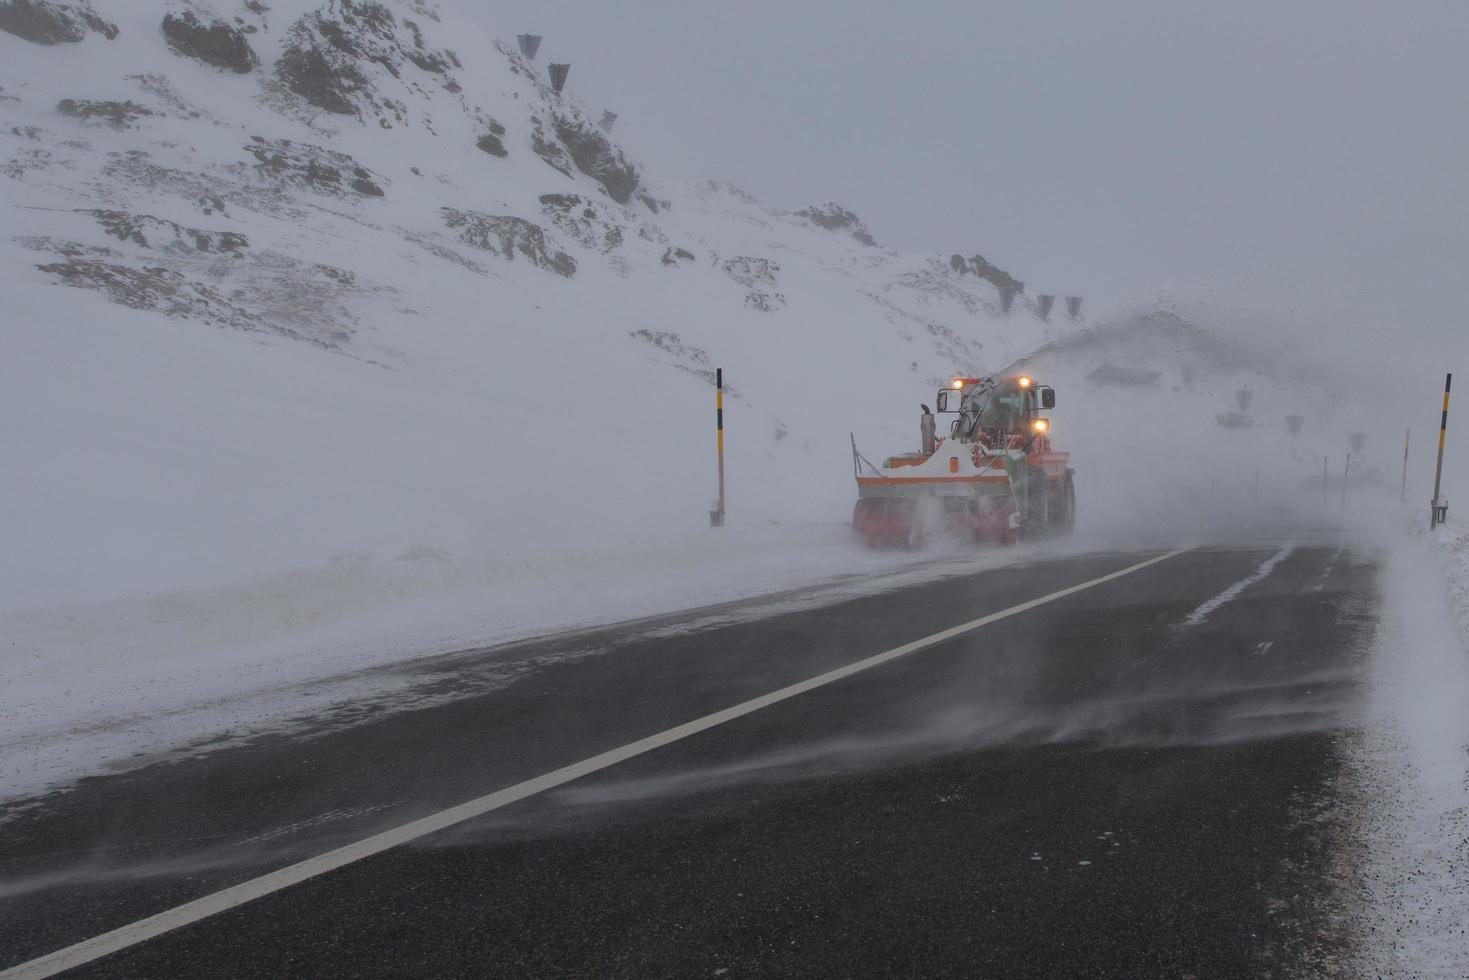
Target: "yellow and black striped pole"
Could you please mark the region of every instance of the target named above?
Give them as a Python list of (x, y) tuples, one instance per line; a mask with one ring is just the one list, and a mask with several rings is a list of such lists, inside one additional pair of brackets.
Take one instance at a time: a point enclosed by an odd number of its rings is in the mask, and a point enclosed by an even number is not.
[(724, 459), (723, 389), (722, 368), (716, 368), (716, 414), (718, 469), (718, 496), (715, 509), (710, 511), (711, 527), (723, 527), (725, 522), (725, 484)]
[(1441, 501), (1440, 493), (1442, 469), (1452, 374), (1448, 372), (1445, 384), (1437, 458), (1433, 498), (1431, 502), (1431, 517), (1430, 530), (1434, 529), (1437, 525), (1446, 521), (1447, 505)]

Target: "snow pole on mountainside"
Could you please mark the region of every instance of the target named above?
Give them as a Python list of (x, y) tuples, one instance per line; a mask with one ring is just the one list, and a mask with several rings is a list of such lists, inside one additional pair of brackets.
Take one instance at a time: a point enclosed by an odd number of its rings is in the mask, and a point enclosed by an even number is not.
[(718, 467), (718, 495), (714, 507), (710, 512), (711, 527), (723, 527), (725, 522), (725, 489), (724, 454), (723, 395), (722, 368), (716, 368), (716, 431)]
[(1400, 497), (1400, 502), (1406, 502), (1406, 488), (1409, 453), (1409, 448), (1411, 436), (1411, 427), (1405, 431), (1405, 438), (1403, 458)]
[(1434, 493), (1431, 502), (1431, 512), (1430, 531), (1440, 524), (1446, 522), (1447, 512), (1447, 501), (1443, 500), (1440, 495), (1443, 457), (1444, 453), (1447, 418), (1450, 396), (1452, 373), (1447, 373), (1445, 382), (1434, 486)]

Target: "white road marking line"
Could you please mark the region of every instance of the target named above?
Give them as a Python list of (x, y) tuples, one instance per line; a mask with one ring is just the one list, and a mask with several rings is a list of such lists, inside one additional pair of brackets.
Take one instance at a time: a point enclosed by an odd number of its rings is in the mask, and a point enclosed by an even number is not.
[(472, 819), (637, 756), (797, 696), (1038, 607), (1121, 578), (1189, 551), (1181, 548), (1140, 562), (1115, 572), (1019, 604), (852, 663), (442, 811), (230, 887), (0, 972), (0, 980), (39, 980), (136, 945), (233, 908)]
[(1323, 572), (1318, 583), (1310, 590), (1313, 592), (1322, 592), (1336, 566), (1337, 562), (1345, 549), (1345, 545), (1340, 546)]
[(1207, 617), (1219, 608), (1236, 598), (1241, 592), (1266, 578), (1295, 548), (1295, 544), (1291, 541), (1260, 565), (1255, 573), (1231, 586), (1217, 596), (1200, 605), (1183, 622), (1183, 626), (1197, 626), (1204, 622)]

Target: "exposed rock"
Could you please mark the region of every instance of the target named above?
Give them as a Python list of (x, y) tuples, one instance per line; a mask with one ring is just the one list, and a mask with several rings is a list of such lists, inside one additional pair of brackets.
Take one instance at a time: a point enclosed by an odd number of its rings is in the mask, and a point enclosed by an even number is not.
[(352, 338), (357, 317), (347, 302), (353, 298), (394, 292), (390, 289), (363, 285), (351, 271), (268, 251), (247, 250), (243, 236), (186, 229), (155, 217), (91, 211), (113, 235), (128, 244), (169, 253), (168, 265), (132, 261), (118, 250), (33, 236), (16, 240), (26, 247), (62, 256), (66, 261), (37, 266), (67, 285), (96, 290), (115, 303), (176, 318), (191, 319), (228, 327), (283, 336), (336, 350)]
[(118, 36), (118, 27), (101, 19), (86, 1), (63, 3), (56, 0), (0, 0), (0, 29), (37, 44), (50, 45), (81, 42), (89, 29), (111, 40)]
[(696, 188), (704, 197), (717, 196), (725, 196), (732, 197), (747, 204), (758, 205), (760, 201), (731, 181), (719, 179), (706, 179), (698, 184)]
[(605, 205), (601, 205), (574, 194), (547, 194), (540, 197), (541, 209), (561, 231), (589, 248), (610, 252), (622, 245), (624, 238), (623, 228), (607, 213)]
[(342, 194), (349, 190), (364, 196), (383, 197), (384, 191), (377, 181), (382, 179), (346, 154), (307, 144), (300, 144), (287, 140), (269, 140), (254, 136), (251, 143), (244, 148), (259, 160), (256, 170), (275, 179), (308, 187), (323, 193)]
[(627, 204), (638, 185), (639, 174), (602, 130), (591, 123), (558, 116), (554, 120), (556, 134), (581, 172), (601, 183), (611, 197), (620, 204)]
[[(631, 337), (647, 343), (664, 353), (675, 367), (704, 379), (712, 386), (717, 382), (710, 355), (703, 349), (686, 343), (678, 333), (640, 329), (630, 333)], [(733, 399), (741, 397), (734, 387), (726, 383), (724, 387), (725, 394)]]
[(498, 253), (511, 261), (518, 252), (539, 267), (566, 277), (572, 277), (576, 270), (576, 262), (571, 256), (548, 247), (543, 229), (539, 226), (514, 216), (492, 216), (445, 207), (441, 209), (446, 226), (459, 231), (461, 240), (480, 249)]
[(997, 288), (1012, 288), (1023, 292), (1024, 284), (1005, 271), (992, 264), (982, 256), (975, 254), (968, 259), (970, 268), (977, 276), (990, 282)]
[(243, 327), (251, 318), (248, 313), (233, 305), (212, 287), (191, 281), (180, 272), (161, 267), (136, 267), (114, 263), (74, 258), (64, 262), (37, 266), (40, 270), (56, 276), (67, 285), (100, 291), (111, 301), (131, 308), (156, 312), (175, 318), (202, 317), (212, 319), (222, 318)]
[(416, 23), (406, 20), (403, 25), (411, 31), (414, 43), (412, 47), (402, 49), (405, 57), (423, 70), (440, 74), (446, 73), (450, 66), (461, 67), (459, 60), (452, 51), (436, 52), (430, 50), (426, 47), (422, 33)]
[(669, 247), (662, 256), (661, 262), (666, 266), (677, 266), (685, 262), (690, 262), (694, 261), (695, 257), (693, 253), (681, 247)]
[(663, 211), (671, 210), (672, 206), (671, 202), (666, 199), (658, 199), (645, 192), (639, 192), (637, 195), (638, 200), (644, 204), (652, 213), (657, 214)]
[(731, 279), (750, 290), (745, 299), (745, 306), (763, 312), (769, 312), (786, 306), (785, 296), (777, 291), (778, 285), (779, 265), (771, 260), (757, 257), (737, 256), (722, 262), (721, 267)]
[(207, 25), (203, 24), (191, 10), (181, 15), (168, 14), (163, 19), (161, 28), (170, 46), (180, 54), (203, 62), (212, 66), (242, 74), (250, 73), (259, 64), (256, 55), (241, 31), (220, 20), (216, 20)]
[(508, 156), (508, 152), (501, 141), (499, 137), (493, 134), (486, 134), (479, 139), (476, 145), (481, 150), (494, 156), (502, 158)]
[(334, 0), (323, 8), (298, 20), (290, 29), (288, 44), (275, 66), (276, 75), (289, 90), (323, 111), (345, 115), (375, 114), (384, 126), (404, 119), (404, 106), (386, 99), (374, 99), (368, 65), (380, 66), (396, 79), (403, 79), (407, 63), (432, 74), (445, 76), (441, 83), (457, 92), (459, 85), (446, 75), (450, 68), (461, 65), (454, 52), (428, 49), (418, 24), (406, 20), (401, 26), (386, 5), (366, 0)]
[[(58, 165), (55, 157), (49, 150), (33, 148), (23, 150), (13, 158), (0, 167), (0, 173), (16, 180), (24, 180), (27, 173), (33, 171), (44, 172)], [(61, 166), (68, 165), (62, 162)]]
[(294, 46), (285, 51), (276, 66), (276, 72), (291, 91), (319, 109), (336, 114), (355, 115), (357, 110), (352, 95), (367, 88), (367, 79), (351, 64), (334, 66), (319, 48)]
[(236, 254), (249, 247), (247, 236), (233, 232), (215, 232), (181, 226), (175, 222), (148, 215), (135, 215), (120, 211), (106, 210), (91, 210), (80, 212), (93, 216), (108, 235), (143, 247), (187, 252)]
[(861, 219), (854, 213), (839, 205), (830, 202), (825, 204), (813, 206), (797, 212), (797, 216), (801, 217), (826, 230), (844, 232), (863, 245), (870, 247), (878, 246)]
[(63, 114), (84, 121), (100, 121), (105, 122), (116, 128), (125, 128), (137, 119), (158, 115), (153, 109), (128, 101), (123, 102), (65, 99), (58, 103), (57, 109)]
[[(894, 278), (893, 284), (926, 299), (930, 298), (958, 304), (970, 313), (978, 315), (984, 312), (986, 307), (979, 294), (981, 291), (961, 283), (955, 283), (952, 276), (943, 272), (943, 267), (936, 259), (920, 268), (905, 270)], [(954, 256), (959, 260), (962, 270), (955, 266), (951, 257), (949, 268), (967, 276), (968, 264), (962, 257)]]
[(558, 142), (547, 138), (540, 119), (533, 116), (532, 148), (541, 159), (554, 169), (568, 177), (573, 177), (572, 162), (565, 148)]

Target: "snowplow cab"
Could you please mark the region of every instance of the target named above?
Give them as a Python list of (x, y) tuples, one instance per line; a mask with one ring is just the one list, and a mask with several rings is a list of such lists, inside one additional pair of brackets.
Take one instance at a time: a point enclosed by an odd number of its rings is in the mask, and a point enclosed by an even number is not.
[(1042, 414), (1055, 406), (1055, 391), (1051, 386), (1038, 384), (1029, 375), (1015, 375), (999, 379), (955, 378), (937, 396), (938, 413), (953, 413), (959, 416), (949, 426), (949, 438), (968, 443), (981, 443), (991, 448), (1024, 448), (1035, 439), (1049, 433), (1050, 421)]

